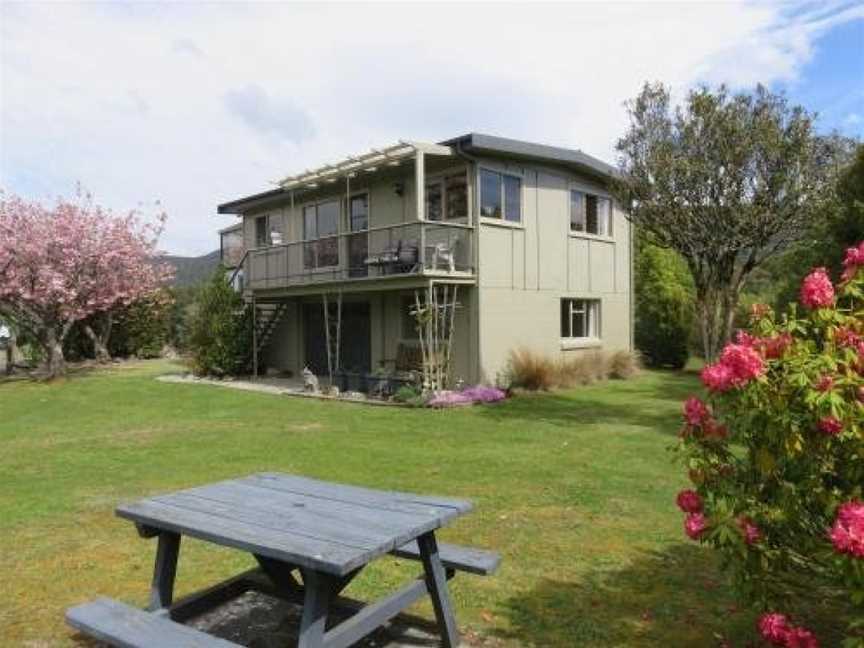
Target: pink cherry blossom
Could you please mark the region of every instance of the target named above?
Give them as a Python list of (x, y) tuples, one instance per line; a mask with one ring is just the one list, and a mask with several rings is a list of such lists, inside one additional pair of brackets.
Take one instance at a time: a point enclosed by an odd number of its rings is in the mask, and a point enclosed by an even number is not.
[(836, 551), (840, 553), (848, 554), (859, 559), (864, 557), (864, 503), (854, 500), (845, 503), (839, 507), (835, 521), (830, 533), (830, 537)]
[(48, 351), (55, 353), (72, 323), (119, 305), (126, 305), (153, 292), (171, 276), (171, 268), (154, 260), (155, 248), (165, 217), (161, 213), (154, 224), (142, 223), (137, 212), (117, 215), (93, 203), (89, 196), (81, 194), (76, 201), (61, 200), (52, 208), (0, 192), (0, 312), (5, 312), (25, 326), (52, 340)]
[(685, 532), (687, 536), (694, 540), (698, 540), (707, 529), (707, 520), (703, 513), (699, 512), (688, 513), (685, 519), (684, 526)]
[(698, 493), (690, 489), (686, 489), (679, 492), (676, 498), (676, 504), (684, 513), (700, 513), (703, 509), (703, 502)]
[(800, 292), (800, 302), (811, 309), (818, 309), (832, 306), (834, 304), (835, 296), (834, 288), (828, 275), (827, 271), (824, 267), (815, 269), (803, 280)]

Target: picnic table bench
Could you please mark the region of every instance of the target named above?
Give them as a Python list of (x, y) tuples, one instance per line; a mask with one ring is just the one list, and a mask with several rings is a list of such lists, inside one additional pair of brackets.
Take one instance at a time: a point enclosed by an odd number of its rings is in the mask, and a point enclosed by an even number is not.
[[(253, 589), (303, 604), (298, 640), (298, 648), (342, 648), (354, 644), (425, 595), (430, 596), (444, 647), (455, 648), (460, 642), (446, 582), (459, 571), (483, 575), (494, 573), (500, 559), (495, 552), (437, 542), (434, 531), (473, 508), (469, 501), (361, 488), (279, 473), (263, 473), (150, 498), (118, 507), (116, 514), (135, 523), (141, 537), (158, 539), (149, 606), (145, 611), (105, 597), (68, 609), (65, 620), (80, 632), (121, 647), (170, 646), (221, 648), (237, 645), (182, 624), (186, 621)], [(252, 553), (260, 566), (174, 602), (173, 593), (180, 541), (183, 535)], [(338, 625), (328, 626), (328, 611), (336, 604), (340, 593), (370, 561), (388, 554), (422, 562), (423, 574), (386, 598), (363, 607)]]

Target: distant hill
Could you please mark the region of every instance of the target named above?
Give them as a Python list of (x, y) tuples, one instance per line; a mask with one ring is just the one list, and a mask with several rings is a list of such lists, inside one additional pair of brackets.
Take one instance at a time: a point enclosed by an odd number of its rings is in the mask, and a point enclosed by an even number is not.
[(158, 259), (172, 265), (175, 269), (175, 276), (171, 284), (176, 287), (185, 287), (199, 284), (208, 279), (219, 265), (220, 259), (220, 251), (216, 250), (205, 255), (196, 257), (173, 256), (169, 255), (163, 256)]

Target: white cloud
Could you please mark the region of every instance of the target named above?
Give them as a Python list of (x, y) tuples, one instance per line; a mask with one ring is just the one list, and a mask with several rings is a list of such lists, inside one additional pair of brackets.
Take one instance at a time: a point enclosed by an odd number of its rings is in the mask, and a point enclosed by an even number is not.
[(0, 185), (40, 198), (71, 192), (78, 179), (103, 202), (119, 209), (160, 198), (171, 216), (163, 247), (183, 253), (200, 253), (216, 247), (215, 230), (230, 221), (214, 216), (216, 203), (267, 188), (266, 182), (310, 166), (401, 138), (438, 140), (473, 130), (580, 148), (612, 162), (614, 142), (626, 123), (623, 101), (635, 94), (644, 80), (662, 80), (680, 93), (700, 82), (726, 82), (737, 87), (759, 82), (792, 81), (812, 55), (814, 39), (833, 25), (861, 14), (861, 6), (809, 10), (808, 6), (714, 3), (400, 5), (194, 4), (0, 5)]

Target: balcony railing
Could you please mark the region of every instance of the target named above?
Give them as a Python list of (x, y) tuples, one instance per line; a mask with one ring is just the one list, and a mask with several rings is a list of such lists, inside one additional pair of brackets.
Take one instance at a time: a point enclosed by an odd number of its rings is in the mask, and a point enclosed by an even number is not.
[(409, 275), (470, 276), (474, 271), (472, 238), (473, 230), (470, 226), (454, 223), (411, 222), (403, 224), (371, 228), (360, 232), (344, 233), (312, 241), (294, 242), (249, 250), (243, 270), (245, 287), (255, 290), (277, 288), (319, 283), (352, 280), (382, 279)]

